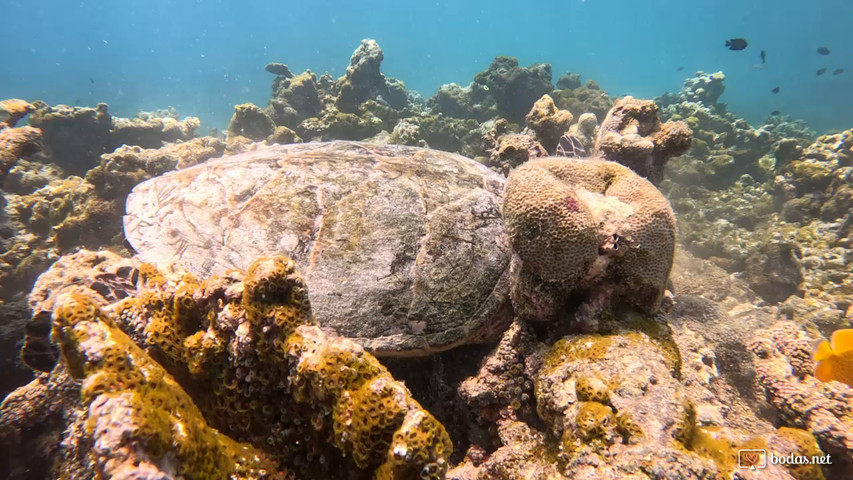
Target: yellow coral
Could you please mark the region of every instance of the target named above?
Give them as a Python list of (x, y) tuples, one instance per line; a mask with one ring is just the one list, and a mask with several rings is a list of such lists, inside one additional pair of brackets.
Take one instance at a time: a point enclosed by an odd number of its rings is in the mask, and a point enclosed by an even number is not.
[[(417, 477), (438, 478), (444, 475), (452, 446), (444, 427), (419, 405), (373, 356), (351, 341), (325, 335), (314, 323), (303, 278), (299, 275), (292, 260), (281, 256), (255, 261), (244, 275), (236, 271), (200, 283), (187, 275), (174, 285), (149, 265), (139, 274), (145, 287), (137, 298), (125, 300), (118, 308), (122, 324), (138, 331), (151, 351), (160, 354), (168, 366), (188, 378), (198, 405), (212, 423), (232, 435), (251, 440), (285, 462), (293, 462), (293, 438), (270, 429), (293, 430), (300, 442), (315, 434), (333, 445), (360, 468), (376, 469), (376, 478), (400, 479)], [(99, 382), (104, 390), (122, 382), (123, 378), (107, 375)]]
[(138, 347), (100, 310), (92, 299), (81, 294), (61, 296), (54, 314), (54, 328), (70, 372), (83, 381), (81, 392), (84, 403), (88, 406), (87, 431), (101, 447), (93, 452), (100, 469), (108, 476), (128, 475), (143, 462), (153, 461), (173, 464), (177, 474), (189, 478), (225, 478), (266, 477), (265, 472), (272, 472), (269, 461), (251, 446), (237, 443), (208, 426), (201, 413), (181, 386)]
[[(796, 446), (795, 455), (811, 458), (824, 455), (819, 446), (814, 436), (807, 431), (798, 428), (780, 427), (777, 432), (779, 436), (789, 440)], [(795, 464), (786, 464), (786, 466), (793, 477), (799, 480), (821, 480), (825, 479), (825, 475), (821, 466), (817, 464), (803, 464), (799, 465)]]

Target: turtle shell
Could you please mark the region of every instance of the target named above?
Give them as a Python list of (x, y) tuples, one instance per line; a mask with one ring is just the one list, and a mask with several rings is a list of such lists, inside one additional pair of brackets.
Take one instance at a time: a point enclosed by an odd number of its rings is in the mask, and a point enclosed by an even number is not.
[(457, 345), (488, 340), (504, 329), (512, 318), (508, 297), (511, 250), (500, 212), (504, 178), (472, 160), (452, 153), (414, 147), (338, 141), (274, 146), (212, 160), (190, 168), (174, 171), (138, 184), (127, 198), (124, 228), (127, 239), (141, 260), (164, 268), (174, 263), (203, 279), (233, 269), (245, 269), (258, 257), (283, 254), (292, 258), (306, 278), (313, 311), (318, 323), (360, 343), (379, 355), (416, 355), (441, 351)]

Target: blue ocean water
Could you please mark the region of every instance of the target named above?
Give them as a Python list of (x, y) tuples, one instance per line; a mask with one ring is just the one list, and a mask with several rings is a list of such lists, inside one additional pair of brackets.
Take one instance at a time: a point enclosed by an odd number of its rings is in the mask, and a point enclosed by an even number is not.
[[(108, 0), (0, 0), (6, 40), (0, 64), (0, 98), (42, 99), (50, 104), (92, 105), (106, 101), (116, 115), (131, 116), (137, 111), (175, 106), (180, 115), (200, 116), (204, 128), (226, 126), (235, 104), (251, 101), (265, 106), (273, 77), (263, 69), (270, 60), (287, 63), (295, 73), (306, 69), (341, 76), (361, 38), (376, 38), (385, 53), (384, 74), (401, 79), (428, 98), (442, 83), (466, 84), (497, 55), (517, 56), (522, 64), (545, 61), (553, 65), (554, 80), (569, 70), (595, 80), (612, 95), (628, 94), (648, 98), (680, 89), (683, 79), (697, 70), (725, 72), (727, 90), (721, 99), (730, 109), (757, 125), (774, 109), (805, 120), (819, 132), (853, 127), (853, 48), (848, 27), (853, 20), (853, 2), (838, 0), (807, 2), (800, 0), (703, 0), (699, 1), (573, 0), (528, 2), (505, 0), (406, 2), (384, 0), (338, 1)], [(726, 38), (745, 37), (750, 46), (741, 52), (724, 48)], [(760, 69), (760, 50), (767, 51), (767, 63)], [(815, 53), (823, 45), (832, 51), (827, 57)], [(822, 77), (814, 74), (821, 67), (829, 69)], [(848, 71), (842, 75), (830, 75), (836, 68)]]

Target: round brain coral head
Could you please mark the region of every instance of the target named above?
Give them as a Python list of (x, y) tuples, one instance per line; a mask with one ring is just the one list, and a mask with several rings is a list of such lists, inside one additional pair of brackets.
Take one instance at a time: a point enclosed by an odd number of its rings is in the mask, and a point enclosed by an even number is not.
[[(570, 295), (584, 291), (612, 291), (616, 298), (652, 313), (659, 308), (673, 260), (675, 239), (675, 221), (669, 203), (652, 184), (618, 163), (592, 159), (545, 158), (531, 161), (514, 170), (507, 180), (504, 196), (503, 217), (513, 247), (523, 265), (514, 280), (513, 300), (519, 315), (531, 314), (533, 320), (549, 320)], [(554, 306), (543, 311), (542, 305)]]

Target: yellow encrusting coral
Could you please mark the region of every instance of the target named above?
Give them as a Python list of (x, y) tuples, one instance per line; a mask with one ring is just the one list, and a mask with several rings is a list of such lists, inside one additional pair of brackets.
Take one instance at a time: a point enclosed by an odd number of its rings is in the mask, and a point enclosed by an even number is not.
[(86, 430), (98, 447), (92, 451), (103, 478), (128, 478), (138, 471), (161, 470), (186, 478), (288, 478), (286, 472), (276, 471), (266, 455), (249, 445), (236, 442), (210, 427), (190, 397), (166, 371), (149, 357), (87, 296), (80, 294), (66, 294), (58, 300), (53, 316), (53, 330), (67, 367), (74, 377), (83, 380), (81, 391), (83, 401), (88, 407)]
[[(376, 359), (352, 341), (327, 335), (314, 324), (305, 284), (290, 258), (276, 257), (256, 260), (245, 274), (234, 271), (200, 282), (189, 274), (173, 282), (149, 266), (140, 275), (142, 289), (137, 297), (125, 300), (116, 307), (122, 327), (133, 331), (143, 344), (183, 383), (209, 422), (236, 439), (251, 442), (284, 465), (291, 465), (300, 476), (334, 476), (352, 468), (343, 457), (350, 458), (362, 471), (380, 479), (442, 478), (448, 467), (447, 460), (453, 449), (445, 428), (413, 399), (404, 385), (396, 381)], [(343, 455), (336, 464), (333, 447)]]

